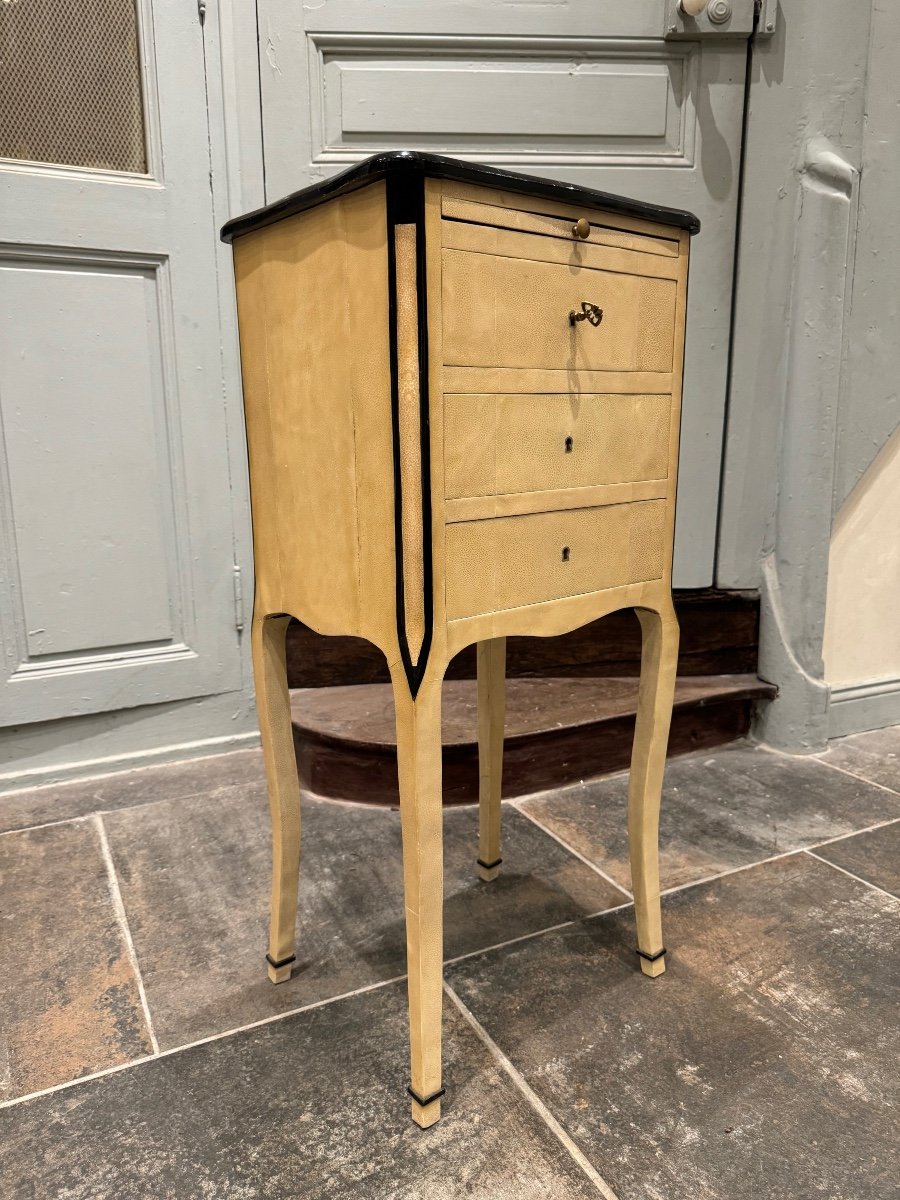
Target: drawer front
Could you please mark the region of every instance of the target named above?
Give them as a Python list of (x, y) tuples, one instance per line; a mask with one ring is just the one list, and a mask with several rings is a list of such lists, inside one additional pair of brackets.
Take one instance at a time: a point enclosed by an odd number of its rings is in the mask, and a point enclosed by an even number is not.
[(671, 402), (670, 395), (446, 395), (444, 398), (445, 486), (447, 499), (666, 479), (668, 472)]
[[(589, 267), (449, 249), (442, 250), (443, 335), (444, 361), (447, 366), (470, 366), (586, 370), (668, 372), (672, 370), (677, 286), (674, 279), (621, 273)], [(584, 303), (602, 308), (602, 320), (595, 326), (585, 319), (571, 324), (569, 312), (581, 313)]]
[[(442, 217), (445, 221), (466, 223), (537, 234), (561, 239), (570, 243), (609, 246), (677, 259), (679, 252), (678, 239), (644, 235), (616, 227), (614, 223), (615, 218), (583, 213), (580, 218), (581, 224), (576, 232), (575, 222), (578, 218), (533, 212), (526, 209), (515, 209), (453, 197), (444, 196), (442, 200)], [(444, 245), (453, 236), (450, 230), (444, 229)]]
[(665, 568), (666, 500), (656, 500), (594, 508), (460, 522), (446, 526), (446, 598), (448, 619), (455, 620), (661, 578)]

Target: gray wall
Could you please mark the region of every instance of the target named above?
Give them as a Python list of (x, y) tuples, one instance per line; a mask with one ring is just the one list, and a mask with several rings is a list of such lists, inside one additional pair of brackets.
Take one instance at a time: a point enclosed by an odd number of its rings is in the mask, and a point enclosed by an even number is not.
[(774, 549), (780, 436), (786, 401), (786, 371), (792, 331), (788, 319), (796, 262), (797, 219), (806, 145), (813, 139), (824, 138), (857, 169), (861, 160), (871, 4), (868, 0), (857, 0), (851, 6), (838, 0), (781, 0), (774, 37), (754, 42), (734, 323), (732, 371), (724, 461), (716, 580), (721, 587), (752, 588), (760, 587), (762, 559)]
[(838, 511), (900, 423), (900, 230), (897, 223), (900, 193), (900, 5), (888, 2), (873, 7), (865, 99), (865, 117), (862, 144), (858, 215), (851, 293), (848, 304), (835, 474), (834, 510)]
[[(756, 732), (766, 741), (795, 752), (816, 749), (831, 735), (900, 720), (900, 663), (884, 667), (892, 686), (872, 688), (866, 677), (833, 691), (822, 659), (827, 600), (830, 594), (829, 661), (840, 663), (844, 684), (858, 624), (882, 622), (900, 606), (900, 576), (879, 545), (872, 514), (845, 529), (844, 542), (835, 554), (834, 532), (850, 496), (857, 504), (869, 470), (900, 421), (896, 284), (900, 243), (894, 231), (893, 211), (898, 191), (896, 83), (898, 24), (893, 6), (825, 0), (781, 0), (776, 37), (755, 43), (749, 106), (732, 359), (717, 560), (717, 582), (723, 587), (760, 588), (762, 598), (761, 673), (781, 687), (780, 698), (761, 713)], [(835, 591), (835, 572), (854, 571), (855, 602), (847, 603), (846, 589)], [(895, 593), (892, 602), (866, 613), (873, 587)], [(847, 553), (847, 529), (872, 544)], [(881, 670), (870, 657), (858, 663), (861, 675)], [(842, 623), (836, 619), (835, 595), (842, 596)]]

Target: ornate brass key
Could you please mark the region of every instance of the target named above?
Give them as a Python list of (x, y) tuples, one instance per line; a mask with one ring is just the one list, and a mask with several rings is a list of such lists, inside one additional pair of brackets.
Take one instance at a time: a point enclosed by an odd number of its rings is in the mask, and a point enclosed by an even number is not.
[(586, 320), (593, 326), (599, 326), (603, 317), (603, 310), (598, 305), (588, 302), (581, 302), (581, 313), (572, 310), (569, 314), (569, 323), (573, 326), (580, 321)]

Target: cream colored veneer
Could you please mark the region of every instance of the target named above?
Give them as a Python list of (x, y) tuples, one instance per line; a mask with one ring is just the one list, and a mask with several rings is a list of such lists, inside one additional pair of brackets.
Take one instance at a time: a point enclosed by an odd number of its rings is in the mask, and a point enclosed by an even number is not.
[(666, 479), (668, 469), (671, 399), (669, 395), (602, 395), (575, 392), (555, 395), (445, 395), (445, 479), (447, 499), (575, 488)]
[[(445, 249), (442, 263), (444, 360), (446, 365), (581, 370), (665, 372), (672, 371), (677, 284), (672, 280), (495, 254)], [(603, 312), (602, 322), (595, 330), (585, 321), (572, 325), (568, 314), (582, 311), (583, 303), (596, 304)], [(542, 240), (522, 235), (525, 241)]]
[[(463, 222), (468, 225), (484, 225), (520, 231), (537, 233), (563, 239), (570, 247), (573, 243), (574, 222), (569, 218), (562, 218), (529, 211), (445, 196), (442, 202), (442, 216), (448, 220)], [(602, 223), (587, 221), (589, 231), (582, 240), (591, 245), (604, 245), (675, 258), (679, 257), (679, 244), (677, 240), (669, 240), (658, 236), (648, 237), (608, 227)], [(453, 236), (445, 229), (445, 245)]]
[[(693, 218), (589, 193), (571, 205), (571, 188), (504, 175), (448, 160), (401, 154), (376, 159), (340, 178), (225, 228), (234, 248), (251, 487), (256, 587), (251, 646), (275, 840), (268, 972), (274, 983), (289, 979), (293, 958), (300, 838), (300, 804), (285, 671), (285, 635), (290, 615), (323, 633), (364, 636), (385, 652), (395, 693), (409, 973), (412, 1116), (425, 1127), (440, 1117), (442, 944), (441, 682), (448, 662), (462, 647), (478, 642), (479, 749), (481, 762), (479, 872), (488, 881), (500, 871), (500, 809), (506, 636), (560, 634), (619, 608), (635, 607), (643, 629), (642, 673), (629, 795), (629, 827), (639, 960), (648, 976), (664, 971), (657, 856), (658, 813), (679, 638), (670, 595), (688, 249)], [(603, 309), (599, 324), (569, 319), (584, 303)]]
[(450, 621), (661, 579), (665, 568), (665, 500), (658, 500), (580, 509), (548, 512), (448, 524), (446, 536), (446, 582), (447, 616)]

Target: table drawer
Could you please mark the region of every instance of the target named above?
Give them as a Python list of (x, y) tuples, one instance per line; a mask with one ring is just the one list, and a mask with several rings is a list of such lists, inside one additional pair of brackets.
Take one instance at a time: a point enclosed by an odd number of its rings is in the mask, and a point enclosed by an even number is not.
[(660, 578), (664, 572), (666, 553), (666, 500), (642, 502), (454, 523), (446, 526), (446, 599), (448, 619), (452, 620), (525, 606)]
[(665, 479), (668, 474), (671, 395), (582, 394), (564, 395), (446, 395), (444, 397), (445, 493), (448, 499)]
[(442, 241), (445, 245), (453, 242), (456, 231), (452, 225), (456, 223), (493, 227), (520, 232), (536, 233), (579, 245), (600, 245), (674, 258), (679, 257), (679, 243), (677, 239), (657, 235), (651, 236), (616, 226), (616, 218), (609, 214), (581, 212), (580, 219), (573, 215), (565, 216), (507, 207), (444, 195), (442, 199), (442, 217), (445, 222)]
[[(443, 332), (444, 363), (449, 366), (470, 366), (585, 370), (671, 372), (673, 363), (677, 283), (674, 279), (612, 271), (568, 263), (543, 261), (447, 248), (442, 250)], [(603, 310), (599, 325), (585, 319), (571, 323), (570, 313), (582, 314), (585, 303)], [(549, 239), (510, 234), (510, 238), (521, 236), (528, 242), (553, 242)]]

